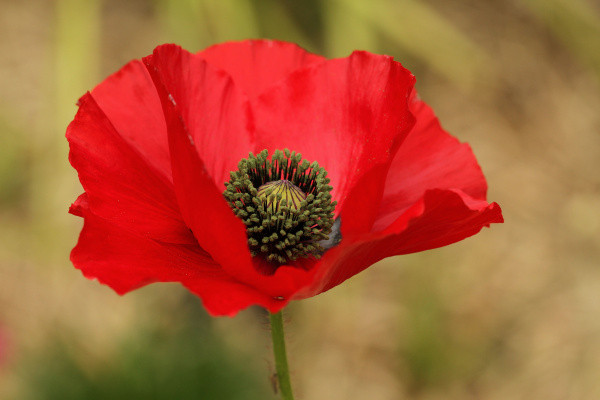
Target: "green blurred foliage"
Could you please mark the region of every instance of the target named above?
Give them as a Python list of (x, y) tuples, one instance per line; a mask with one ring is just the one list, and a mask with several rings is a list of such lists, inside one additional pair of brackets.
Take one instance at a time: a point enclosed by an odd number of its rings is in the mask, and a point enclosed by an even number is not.
[(531, 10), (532, 14), (544, 24), (552, 33), (558, 37), (573, 54), (583, 62), (589, 65), (594, 72), (600, 77), (600, 14), (598, 10), (598, 3), (594, 4), (584, 0), (526, 0), (523, 4)]
[(17, 129), (9, 125), (8, 121), (0, 118), (0, 131), (2, 134), (0, 137), (0, 198), (0, 212), (5, 209), (25, 211), (25, 205), (27, 197), (27, 183), (28, 169), (30, 162), (25, 145), (22, 140), (24, 134)]
[(91, 361), (82, 357), (86, 352), (85, 348), (74, 345), (67, 334), (50, 339), (47, 349), (23, 362), (22, 368), (28, 384), (22, 399), (38, 400), (55, 399), (67, 400), (144, 399), (207, 399), (258, 400), (274, 398), (263, 372), (244, 361), (244, 355), (236, 354), (225, 346), (221, 339), (210, 330), (211, 322), (194, 296), (188, 294), (177, 306), (177, 313), (172, 313), (166, 324), (146, 326), (133, 332), (119, 343), (114, 355), (109, 359)]

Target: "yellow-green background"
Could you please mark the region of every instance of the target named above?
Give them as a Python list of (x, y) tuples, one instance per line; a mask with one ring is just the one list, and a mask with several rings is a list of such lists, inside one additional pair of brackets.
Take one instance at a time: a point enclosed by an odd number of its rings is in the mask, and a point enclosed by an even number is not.
[(68, 164), (64, 129), (75, 113), (77, 98), (129, 60), (150, 54), (157, 43), (175, 42), (192, 51), (226, 40), (261, 37), (295, 41), (307, 49), (330, 57), (345, 56), (354, 48), (392, 55), (416, 75), (421, 96), (434, 107), (444, 126), (463, 141), (470, 142), (487, 177), (490, 199), (502, 205), (506, 222), (465, 241), (446, 248), (385, 260), (330, 292), (289, 306), (287, 331), (293, 382), (299, 399), (498, 399), (600, 399), (600, 4), (591, 0), (457, 0), (286, 0), (154, 1), (84, 0), (0, 0), (0, 342), (8, 345), (0, 364), (0, 399), (273, 399), (268, 378), (273, 371), (265, 316), (257, 309), (246, 310), (235, 318), (210, 319), (192, 296), (177, 284), (156, 284), (120, 298), (108, 288), (83, 278), (67, 259), (83, 222), (67, 213), (68, 206), (81, 190), (75, 172)]

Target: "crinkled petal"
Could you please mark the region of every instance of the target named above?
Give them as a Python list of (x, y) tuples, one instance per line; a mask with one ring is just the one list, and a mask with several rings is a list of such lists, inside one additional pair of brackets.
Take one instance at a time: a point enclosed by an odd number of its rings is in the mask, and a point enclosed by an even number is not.
[(473, 235), (489, 224), (503, 222), (500, 206), (495, 203), (489, 204), (485, 201), (472, 198), (463, 192), (455, 190), (436, 190), (427, 190), (424, 195), (400, 216), (384, 231), (342, 240), (340, 245), (329, 250), (317, 267), (318, 271), (314, 276), (312, 285), (297, 293), (295, 298), (309, 297), (338, 285), (378, 261), (391, 256), (413, 253), (448, 245)]
[(78, 112), (67, 130), (67, 136), (70, 146), (69, 160), (78, 173), (82, 185), (87, 194), (91, 211), (97, 215), (123, 228), (157, 240), (176, 243), (193, 243), (194, 239), (190, 234), (181, 217), (171, 182), (151, 165), (138, 149), (120, 135), (89, 93), (80, 98)]
[(94, 279), (109, 286), (118, 293), (122, 294), (154, 282), (179, 282), (201, 298), (206, 309), (213, 315), (234, 315), (239, 311), (251, 305), (258, 304), (273, 310), (281, 309), (287, 302), (266, 296), (246, 285), (241, 284), (227, 275), (213, 259), (197, 245), (165, 244), (123, 230), (107, 221), (80, 209), (86, 219), (77, 245), (71, 253), (71, 259), (76, 268), (80, 269), (87, 278)]
[(167, 179), (171, 180), (171, 170), (166, 131), (160, 100), (148, 71), (140, 60), (134, 60), (124, 66), (116, 73), (108, 77), (91, 92), (92, 96), (119, 134), (144, 157), (145, 161), (164, 175)]
[(415, 122), (408, 108), (408, 99), (414, 83), (414, 76), (390, 57), (374, 55), (366, 52), (355, 52), (348, 58), (329, 60), (295, 72), (254, 100), (253, 107), (255, 118), (257, 148), (266, 148), (270, 151), (285, 148), (299, 152), (309, 161), (316, 161), (328, 171), (331, 181), (333, 198), (338, 201), (337, 212), (342, 214), (342, 229), (344, 234), (368, 231), (372, 225), (380, 202), (387, 171), (398, 146)]
[(229, 42), (212, 46), (199, 53), (207, 62), (216, 68), (226, 71), (233, 79), (236, 85), (242, 89), (250, 97), (255, 97), (276, 82), (284, 78), (296, 69), (324, 61), (326, 58), (307, 52), (296, 44), (272, 40), (247, 40), (238, 42)]
[(385, 189), (374, 230), (384, 229), (408, 208), (412, 206), (428, 189), (458, 189), (478, 200), (485, 200), (487, 188), (485, 178), (469, 145), (460, 142), (443, 130), (438, 120), (429, 106), (415, 96), (411, 102), (411, 110), (416, 118), (416, 124), (400, 147), (391, 165), (385, 184)]

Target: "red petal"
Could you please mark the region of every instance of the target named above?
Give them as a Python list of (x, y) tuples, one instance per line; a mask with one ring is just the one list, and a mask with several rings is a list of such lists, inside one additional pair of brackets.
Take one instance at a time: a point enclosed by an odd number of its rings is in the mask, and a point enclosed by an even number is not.
[(266, 92), (255, 100), (253, 109), (256, 117), (258, 147), (272, 150), (286, 148), (300, 152), (308, 161), (316, 161), (328, 171), (333, 189), (332, 196), (339, 202), (337, 210), (341, 210), (343, 233), (368, 231), (372, 224), (379, 205), (388, 168), (396, 149), (413, 124), (407, 100), (414, 83), (414, 77), (391, 57), (374, 55), (366, 52), (354, 52), (349, 58), (330, 60), (292, 73), (288, 78)]
[(233, 83), (231, 79), (225, 72), (216, 70), (209, 65), (200, 56), (192, 54), (174, 45), (164, 45), (156, 48), (151, 58), (152, 68), (151, 74), (155, 74), (164, 87), (168, 101), (177, 106), (178, 118), (182, 118), (189, 135), (211, 178), (219, 190), (224, 189), (224, 182), (228, 180), (230, 171), (237, 169), (237, 165), (241, 159), (247, 157), (249, 152), (254, 149), (249, 132), (250, 127), (249, 108), (246, 97)]
[(340, 245), (329, 250), (324, 256), (320, 264), (316, 268), (320, 270), (315, 276), (313, 286), (297, 293), (296, 298), (309, 297), (338, 285), (378, 261), (391, 256), (412, 253), (440, 247), (459, 241), (475, 234), (491, 223), (503, 222), (500, 207), (495, 203), (489, 204), (485, 201), (477, 200), (459, 191), (443, 190), (430, 190), (384, 231), (367, 235), (360, 238), (343, 240)]
[(443, 130), (438, 120), (429, 106), (421, 100), (414, 99), (411, 103), (411, 110), (416, 118), (416, 124), (400, 147), (391, 165), (385, 185), (384, 194), (374, 228), (378, 230), (384, 229), (408, 208), (414, 204), (428, 189), (458, 189), (476, 199), (485, 200), (487, 187), (484, 176), (469, 145), (460, 142)]
[(143, 63), (138, 59), (127, 64), (116, 73), (106, 79), (92, 91), (92, 96), (120, 135), (144, 157), (145, 161), (157, 170), (161, 172), (170, 180), (171, 176), (171, 170), (165, 122), (163, 117), (161, 104), (152, 81)]
[(69, 209), (69, 213), (80, 217), (84, 217), (84, 214), (88, 212), (89, 210), (89, 201), (87, 193), (84, 193), (79, 196), (78, 197), (75, 202), (71, 205)]
[[(241, 104), (233, 102), (237, 97), (234, 86), (227, 84), (229, 77), (206, 66), (205, 62), (173, 46), (162, 46), (151, 56), (144, 59), (158, 90), (167, 123), (175, 191), (185, 221), (193, 231), (199, 243), (230, 276), (271, 296), (287, 298), (306, 282), (307, 278), (304, 270), (287, 266), (280, 267), (274, 275), (268, 276), (259, 273), (249, 252), (244, 223), (233, 214), (225, 200), (220, 187), (223, 181), (217, 186), (205, 161), (205, 149), (196, 142), (186, 117), (193, 112), (205, 116), (204, 120), (191, 119), (198, 136), (219, 137), (231, 137), (231, 148), (243, 147), (236, 144), (234, 132), (224, 133), (218, 129), (230, 129), (239, 119)], [(178, 86), (186, 82), (178, 82), (177, 72), (165, 70), (188, 62), (196, 66), (191, 71), (203, 70), (186, 78), (193, 80), (190, 84), (195, 89), (190, 93), (195, 99), (184, 97), (187, 92)], [(226, 157), (231, 155), (232, 151), (213, 150), (217, 153), (206, 157)], [(229, 100), (215, 103), (201, 98), (213, 96)], [(236, 162), (243, 157), (238, 154)], [(216, 124), (210, 121), (217, 118)], [(190, 101), (196, 105), (190, 107)], [(170, 92), (172, 86), (176, 91)]]
[(209, 47), (198, 54), (216, 68), (226, 71), (233, 79), (237, 86), (241, 88), (249, 97), (255, 97), (267, 88), (288, 75), (295, 70), (308, 65), (325, 61), (323, 57), (309, 53), (295, 44), (273, 40), (248, 40), (239, 42), (229, 42)]
[(75, 118), (68, 127), (66, 135), (70, 145), (69, 160), (79, 174), (79, 178), (87, 194), (91, 211), (97, 215), (133, 232), (137, 232), (153, 239), (176, 243), (193, 243), (194, 239), (181, 219), (172, 186), (165, 176), (149, 165), (136, 148), (120, 136), (89, 93), (80, 98), (80, 107)]
[(232, 279), (211, 259), (209, 255), (196, 245), (177, 245), (160, 243), (125, 231), (88, 212), (85, 216), (85, 223), (77, 245), (71, 253), (71, 262), (90, 279), (96, 278), (100, 282), (109, 286), (118, 293), (122, 294), (154, 282), (180, 282), (201, 298), (206, 309), (213, 315), (234, 315), (240, 310), (254, 304), (258, 304), (274, 310), (282, 308), (288, 302), (278, 301)]
[[(228, 76), (210, 69), (205, 62), (175, 46), (166, 45), (157, 48), (154, 54), (144, 60), (158, 90), (167, 124), (175, 191), (184, 219), (193, 232), (202, 248), (235, 276), (241, 275), (238, 270), (251, 265), (250, 253), (247, 246), (245, 228), (241, 220), (234, 216), (219, 189), (224, 182), (223, 171), (219, 171), (220, 178), (216, 179), (200, 154), (205, 155), (219, 164), (218, 158), (232, 154), (225, 149), (227, 135), (232, 134), (232, 141), (237, 136), (227, 131), (232, 127), (243, 131), (243, 124), (235, 124), (242, 119), (243, 111), (241, 104), (232, 104), (225, 100), (238, 98)], [(213, 154), (206, 154), (207, 150), (203, 143), (207, 143)], [(235, 164), (244, 156), (238, 155)], [(195, 90), (188, 91), (187, 85)]]

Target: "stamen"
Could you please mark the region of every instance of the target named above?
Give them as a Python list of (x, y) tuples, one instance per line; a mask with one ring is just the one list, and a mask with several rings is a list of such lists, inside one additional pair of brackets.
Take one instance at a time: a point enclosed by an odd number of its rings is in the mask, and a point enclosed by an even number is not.
[(230, 181), (225, 183), (226, 188), (224, 195), (236, 216), (243, 220), (246, 226), (249, 248), (253, 256), (261, 256), (274, 265), (279, 265), (305, 257), (318, 257), (325, 251), (319, 242), (328, 241), (331, 230), (336, 202), (332, 202), (327, 172), (315, 162), (310, 163), (299, 154), (285, 149), (284, 151), (276, 150), (270, 159), (266, 149), (256, 155), (250, 153), (247, 159), (240, 160), (238, 170), (230, 172)]

